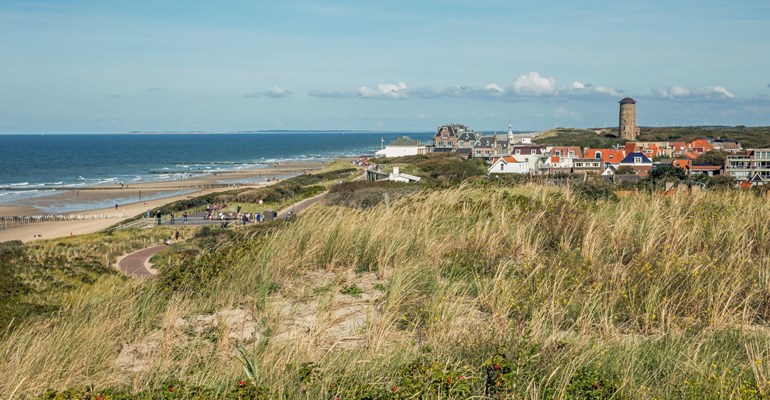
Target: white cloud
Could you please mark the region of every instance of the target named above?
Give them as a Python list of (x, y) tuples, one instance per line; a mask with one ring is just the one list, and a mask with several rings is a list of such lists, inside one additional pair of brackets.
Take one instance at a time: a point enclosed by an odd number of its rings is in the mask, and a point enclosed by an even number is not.
[(250, 98), (260, 97), (277, 98), (282, 98), (290, 96), (292, 93), (292, 91), (284, 89), (278, 86), (274, 86), (266, 91), (255, 92), (245, 95), (245, 97)]
[(356, 92), (360, 97), (369, 98), (383, 98), (400, 99), (408, 97), (407, 86), (403, 81), (396, 84), (379, 84), (376, 90), (365, 86), (360, 86)]
[(585, 83), (577, 81), (572, 81), (567, 87), (559, 89), (559, 94), (566, 97), (576, 97), (599, 96), (621, 96), (622, 91), (604, 86), (595, 86), (590, 83)]
[(729, 99), (735, 98), (735, 95), (729, 91), (723, 86), (711, 86), (713, 87), (708, 87), (704, 89), (703, 90), (704, 93), (708, 95), (714, 95), (721, 96), (727, 98), (731, 98)]
[(543, 98), (566, 99), (577, 98), (581, 99), (590, 98), (602, 98), (622, 95), (623, 91), (603, 86), (594, 86), (593, 84), (574, 81), (565, 87), (558, 87), (555, 78), (542, 75), (537, 72), (531, 72), (516, 78), (508, 90), (498, 83), (492, 82), (483, 86), (453, 85), (441, 87), (423, 87), (410, 89), (404, 82), (379, 84), (376, 88), (363, 85), (354, 91), (348, 90), (312, 90), (308, 92), (308, 96), (327, 98), (345, 98), (349, 97), (395, 99), (404, 99), (412, 97), (417, 97), (425, 99), (450, 97), (455, 98), (473, 98), (507, 100), (525, 99), (534, 97)]
[(654, 89), (653, 92), (657, 97), (672, 99), (694, 99), (698, 98), (705, 99), (732, 99), (737, 97), (723, 86), (713, 86), (702, 88), (689, 89), (681, 86), (676, 85), (662, 89)]
[(500, 86), (495, 83), (489, 83), (491, 84), (487, 84), (484, 88), (484, 90), (494, 93), (502, 94), (504, 93), (504, 89)]
[(537, 96), (544, 95), (549, 95), (556, 94), (557, 91), (555, 78), (551, 77), (543, 76), (536, 72), (530, 72), (527, 74), (517, 77), (512, 86), (514, 92), (518, 94), (533, 95)]
[(418, 96), (424, 98), (451, 97), (465, 97), (488, 98), (499, 97), (505, 94), (505, 90), (499, 85), (495, 83), (490, 83), (482, 87), (478, 87), (454, 85), (443, 88), (420, 88), (410, 91), (410, 93)]

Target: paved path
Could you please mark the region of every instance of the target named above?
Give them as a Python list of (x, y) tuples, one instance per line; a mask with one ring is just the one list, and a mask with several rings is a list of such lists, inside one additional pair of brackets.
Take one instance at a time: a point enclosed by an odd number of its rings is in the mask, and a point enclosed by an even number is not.
[(278, 218), (285, 218), (288, 212), (292, 211), (295, 215), (300, 212), (322, 200), (327, 192), (325, 192), (310, 198), (305, 199), (301, 201), (288, 206), (278, 212)]
[(137, 278), (148, 278), (155, 274), (149, 270), (149, 259), (154, 255), (168, 247), (169, 246), (165, 245), (158, 245), (140, 250), (127, 255), (118, 260), (117, 265), (119, 269), (128, 275)]
[[(148, 278), (154, 275), (155, 272), (151, 270), (149, 259), (156, 254), (169, 246), (164, 245), (157, 245), (130, 253), (124, 256), (117, 261), (117, 268), (130, 276), (137, 278)], [(295, 215), (322, 200), (325, 194), (325, 192), (316, 196), (306, 199), (287, 207), (280, 211), (278, 218), (285, 218), (288, 212), (292, 211)], [(219, 221), (215, 221), (217, 224)]]

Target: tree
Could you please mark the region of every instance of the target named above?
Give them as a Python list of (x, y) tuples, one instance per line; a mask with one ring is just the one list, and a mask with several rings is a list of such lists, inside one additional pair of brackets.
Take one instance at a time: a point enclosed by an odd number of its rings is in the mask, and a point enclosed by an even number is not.
[(657, 181), (663, 179), (684, 180), (688, 177), (686, 173), (683, 169), (669, 165), (662, 165), (656, 167), (650, 171), (650, 176), (653, 181)]
[(725, 164), (727, 153), (721, 150), (710, 150), (698, 156), (693, 162), (694, 165), (708, 165), (721, 166)]
[(616, 174), (617, 175), (632, 175), (636, 174), (636, 170), (633, 167), (629, 166), (622, 166), (617, 169)]

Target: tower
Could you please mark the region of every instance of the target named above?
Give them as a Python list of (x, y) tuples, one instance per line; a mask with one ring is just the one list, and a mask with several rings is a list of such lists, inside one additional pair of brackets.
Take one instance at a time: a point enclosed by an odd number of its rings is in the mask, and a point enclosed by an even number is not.
[(630, 97), (626, 97), (620, 101), (619, 120), (619, 132), (620, 138), (630, 141), (634, 141), (639, 131), (636, 121), (635, 107), (636, 101)]

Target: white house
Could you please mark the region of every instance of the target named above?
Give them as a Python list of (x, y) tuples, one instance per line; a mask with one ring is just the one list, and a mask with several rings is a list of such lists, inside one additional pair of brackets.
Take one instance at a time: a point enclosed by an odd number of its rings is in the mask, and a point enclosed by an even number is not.
[(510, 173), (527, 174), (529, 171), (529, 164), (523, 161), (519, 161), (515, 158), (511, 156), (506, 156), (504, 157), (496, 158), (493, 163), (488, 170), (489, 173)]
[(385, 180), (408, 183), (413, 182), (420, 182), (421, 178), (413, 175), (404, 173), (400, 173), (398, 166), (394, 166), (391, 173), (389, 174), (388, 178), (384, 179)]
[(374, 154), (378, 157), (398, 157), (421, 154), (425, 154), (427, 148), (419, 142), (406, 136), (404, 136), (396, 139), (392, 142), (386, 145), (385, 148), (380, 150)]

